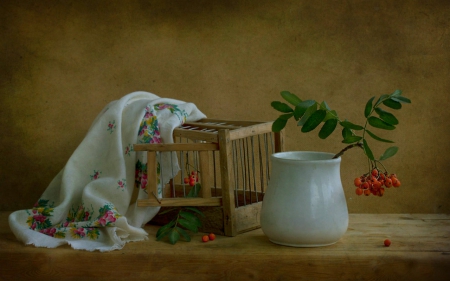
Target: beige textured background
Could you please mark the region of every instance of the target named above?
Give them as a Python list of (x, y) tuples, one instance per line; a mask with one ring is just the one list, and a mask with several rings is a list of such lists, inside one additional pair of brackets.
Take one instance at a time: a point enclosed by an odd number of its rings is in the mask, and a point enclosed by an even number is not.
[[(378, 213), (399, 212), (450, 213), (450, 184), (448, 178), (450, 167), (449, 123), (450, 63), (450, 2), (446, 0), (415, 1), (411, 0), (389, 1), (372, 0), (328, 1), (263, 1), (259, 0), (239, 1), (87, 1), (21, 1), (5, 0), (0, 2), (0, 127), (2, 136), (0, 140), (0, 210), (13, 210), (31, 207), (80, 143), (94, 118), (107, 103), (133, 91), (144, 90), (163, 96), (193, 102), (210, 117), (249, 120), (273, 120), (278, 115), (270, 106), (271, 100), (279, 100), (279, 91), (290, 90), (304, 99), (324, 100), (343, 117), (357, 123), (363, 123), (363, 106), (370, 97), (400, 89), (414, 102), (397, 113), (400, 123), (397, 130), (381, 135), (395, 140), (400, 149), (398, 155), (385, 162), (389, 170), (398, 174), (403, 185), (400, 189), (390, 190), (382, 197), (355, 197), (352, 179), (365, 172), (366, 163), (360, 150), (349, 151), (343, 158), (341, 173), (350, 212)], [(328, 140), (320, 140), (315, 134), (302, 134), (292, 122), (287, 129), (287, 149), (292, 150), (321, 150), (336, 152), (342, 148), (339, 131)], [(378, 156), (386, 148), (384, 144), (374, 150)]]

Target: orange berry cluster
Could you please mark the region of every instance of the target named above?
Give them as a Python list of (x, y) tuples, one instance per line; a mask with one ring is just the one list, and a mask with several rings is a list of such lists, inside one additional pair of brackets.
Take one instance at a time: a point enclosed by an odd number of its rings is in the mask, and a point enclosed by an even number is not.
[(193, 171), (191, 172), (189, 177), (185, 177), (184, 179), (184, 183), (187, 184), (191, 185), (189, 186), (194, 186), (199, 180), (198, 173), (197, 171)]
[(211, 241), (215, 240), (216, 237), (214, 233), (210, 233), (209, 235), (203, 235), (202, 237), (202, 241), (205, 242)]
[(382, 173), (375, 167), (370, 174), (366, 174), (361, 176), (362, 177), (355, 178), (354, 183), (356, 187), (357, 187), (355, 191), (358, 196), (363, 194), (367, 196), (371, 194), (379, 196), (383, 196), (384, 192), (385, 192), (385, 188), (396, 187), (400, 187), (401, 183), (395, 174)]

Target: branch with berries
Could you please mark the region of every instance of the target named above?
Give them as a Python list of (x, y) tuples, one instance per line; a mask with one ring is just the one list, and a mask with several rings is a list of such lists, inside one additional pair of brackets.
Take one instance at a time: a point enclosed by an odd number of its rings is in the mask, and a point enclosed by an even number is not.
[(331, 110), (326, 102), (319, 103), (314, 100), (302, 100), (294, 94), (287, 91), (281, 92), (281, 95), (286, 102), (274, 101), (270, 104), (273, 108), (282, 113), (274, 122), (272, 126), (272, 132), (280, 132), (286, 125), (289, 119), (294, 118), (303, 133), (311, 132), (323, 123), (318, 134), (319, 138), (325, 139), (331, 135), (339, 125), (342, 127), (342, 143), (347, 144), (343, 149), (334, 156), (334, 158), (340, 157), (348, 150), (352, 148), (358, 147), (362, 149), (368, 161), (368, 172), (355, 179), (354, 183), (356, 187), (356, 194), (374, 195), (383, 196), (385, 189), (383, 188), (398, 187), (402, 185), (395, 174), (390, 174), (381, 162), (395, 155), (398, 151), (398, 146), (389, 146), (379, 158), (375, 157), (368, 143), (368, 139), (386, 143), (393, 143), (393, 141), (379, 137), (372, 130), (372, 128), (386, 130), (394, 130), (399, 123), (398, 119), (390, 112), (382, 108), (383, 107), (395, 110), (400, 110), (403, 104), (407, 104), (411, 103), (410, 99), (403, 96), (401, 90), (397, 90), (392, 93), (370, 98), (366, 104), (364, 109), (365, 125), (359, 125), (346, 120), (341, 120), (335, 110)]

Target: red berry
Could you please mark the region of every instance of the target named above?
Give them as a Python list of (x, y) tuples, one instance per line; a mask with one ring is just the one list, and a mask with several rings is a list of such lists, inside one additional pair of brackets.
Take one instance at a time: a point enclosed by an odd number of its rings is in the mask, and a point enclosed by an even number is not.
[(187, 177), (184, 178), (184, 183), (187, 184), (189, 183), (189, 178)]
[(389, 178), (388, 177), (385, 181), (385, 183), (384, 183), (387, 188), (390, 188), (392, 185), (392, 180)]
[(358, 188), (357, 187), (355, 191), (357, 195), (362, 195), (363, 193), (363, 189), (359, 187)]
[(208, 239), (212, 241), (215, 240), (216, 237), (214, 233), (211, 233), (207, 236), (210, 238)]
[(377, 177), (379, 173), (377, 169), (375, 169), (377, 168), (373, 169), (371, 173), (373, 175), (371, 176)]
[(375, 180), (374, 180), (372, 184), (373, 184), (373, 188), (376, 190), (377, 190), (381, 187), (381, 183), (379, 181)]
[(363, 188), (364, 190), (369, 189), (370, 185), (368, 182), (364, 182), (361, 186), (362, 190)]
[(391, 245), (391, 241), (389, 239), (385, 239), (384, 241), (384, 245), (387, 247), (389, 247)]
[(361, 178), (355, 178), (354, 183), (354, 184), (356, 187), (360, 187), (362, 183)]
[(207, 235), (203, 235), (202, 238), (203, 243), (204, 242), (208, 242), (209, 240), (209, 236)]

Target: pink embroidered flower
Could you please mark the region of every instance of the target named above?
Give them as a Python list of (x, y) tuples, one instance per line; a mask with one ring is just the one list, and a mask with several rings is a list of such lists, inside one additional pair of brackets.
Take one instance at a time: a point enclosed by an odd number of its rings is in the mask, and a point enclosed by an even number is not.
[(37, 214), (39, 215), (34, 215), (33, 218), (35, 221), (42, 223), (46, 220), (47, 217), (43, 215)]
[(36, 226), (36, 222), (35, 222), (31, 225), (31, 229), (34, 230), (35, 230), (37, 225)]
[(145, 130), (146, 132), (148, 128), (147, 125), (144, 125), (140, 131), (139, 134), (139, 136), (142, 136), (145, 132)]
[(72, 232), (75, 232), (73, 233), (81, 237), (84, 237), (85, 235), (84, 228), (79, 228), (77, 229), (76, 229)]
[(169, 104), (158, 104), (157, 106), (158, 110), (161, 110), (171, 107)]
[[(94, 174), (89, 176), (91, 177), (91, 180), (95, 180), (99, 178), (100, 178), (101, 171), (98, 171), (94, 170)], [(82, 207), (81, 205), (80, 207)]]
[(85, 212), (85, 216), (84, 220), (87, 221), (88, 220), (90, 215), (89, 212)]
[(148, 119), (149, 118), (154, 115), (150, 112), (148, 111), (147, 110), (144, 116), (144, 118)]
[(109, 222), (115, 222), (116, 220), (115, 216), (114, 218), (114, 213), (111, 211), (107, 211), (105, 214), (106, 220)]
[(150, 143), (161, 143), (160, 137), (156, 132), (155, 136), (154, 136), (150, 139)]
[(116, 219), (113, 212), (109, 210), (99, 219), (99, 224), (103, 226), (105, 226), (109, 223), (111, 222), (115, 222), (116, 220)]
[(140, 180), (141, 184), (141, 188), (144, 189), (146, 188), (147, 184), (147, 174), (142, 174), (141, 181)]
[(41, 233), (54, 237), (54, 235), (56, 232), (56, 228), (46, 228), (48, 229), (44, 229), (40, 230)]

